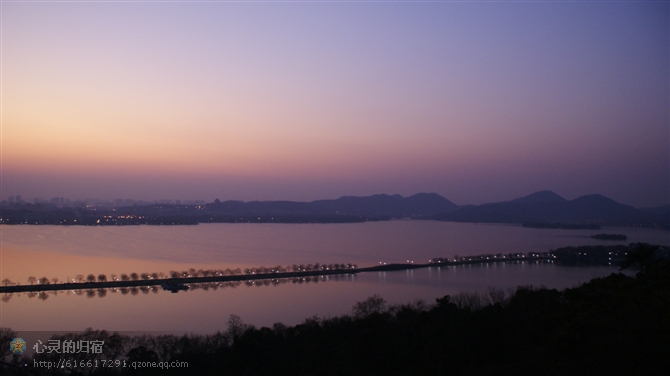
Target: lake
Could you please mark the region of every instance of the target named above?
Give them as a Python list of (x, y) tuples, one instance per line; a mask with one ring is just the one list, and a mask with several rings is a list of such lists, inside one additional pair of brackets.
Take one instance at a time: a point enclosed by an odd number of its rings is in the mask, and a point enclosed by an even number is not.
[[(452, 257), (487, 253), (540, 252), (566, 246), (609, 244), (625, 244), (636, 242), (670, 245), (670, 235), (667, 231), (629, 228), (608, 228), (597, 230), (530, 229), (514, 225), (477, 224), (409, 220), (347, 224), (202, 224), (195, 226), (68, 227), (64, 226), (1, 226), (1, 277), (25, 284), (29, 276), (55, 278), (61, 281), (72, 279), (75, 275), (167, 272), (171, 270), (210, 269), (318, 263), (354, 263), (361, 267), (385, 263), (414, 261), (424, 263), (435, 257)], [(347, 314), (355, 303), (377, 293), (391, 304), (407, 303), (420, 298), (431, 304), (436, 298), (465, 291), (483, 291), (490, 287), (506, 289), (525, 284), (558, 288), (568, 287), (614, 272), (616, 268), (599, 267), (573, 268), (544, 264), (518, 263), (429, 268), (394, 272), (379, 272), (276, 283), (233, 284), (195, 289), (174, 294), (156, 289), (50, 293), (33, 296), (25, 293), (6, 296), (0, 303), (0, 326), (19, 331), (78, 331), (87, 328), (126, 331), (157, 331), (207, 333), (223, 330), (230, 314), (236, 314), (246, 322), (258, 326), (269, 326), (276, 322), (294, 325), (311, 316), (325, 317)], [(627, 242), (609, 242), (589, 238), (596, 233), (614, 233), (628, 235)]]

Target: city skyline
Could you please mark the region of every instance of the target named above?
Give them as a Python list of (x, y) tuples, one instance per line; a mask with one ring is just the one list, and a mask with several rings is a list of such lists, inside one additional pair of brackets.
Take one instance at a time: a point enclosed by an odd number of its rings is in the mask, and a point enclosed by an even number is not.
[(13, 196), (150, 200), (281, 200), (308, 201), (352, 195), (437, 193), (461, 205), (510, 200), (547, 188), (569, 199), (596, 193), (639, 208), (670, 204), (670, 172), (668, 3), (518, 2), (455, 3), (405, 2), (398, 3), (336, 2), (204, 3), (2, 2), (2, 198)]

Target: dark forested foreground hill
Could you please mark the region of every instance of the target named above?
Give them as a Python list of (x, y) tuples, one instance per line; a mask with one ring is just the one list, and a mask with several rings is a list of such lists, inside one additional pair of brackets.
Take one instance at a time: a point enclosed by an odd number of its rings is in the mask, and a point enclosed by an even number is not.
[[(2, 374), (62, 374), (34, 367), (36, 360), (57, 362), (60, 357), (71, 359), (125, 359), (126, 368), (62, 369), (63, 373), (149, 375), (410, 375), (665, 375), (670, 366), (670, 268), (667, 260), (653, 260), (646, 248), (627, 260), (643, 266), (634, 278), (619, 273), (596, 279), (577, 287), (561, 291), (523, 286), (508, 292), (491, 289), (483, 294), (467, 293), (439, 298), (433, 305), (417, 302), (399, 306), (388, 306), (380, 296), (374, 296), (353, 306), (351, 315), (325, 319), (313, 317), (296, 326), (276, 325), (259, 329), (243, 324), (239, 317), (231, 316), (226, 332), (205, 336), (146, 336), (132, 338), (100, 331), (91, 331), (58, 338), (62, 340), (94, 338), (105, 341), (104, 353), (96, 356), (43, 354), (16, 362), (29, 365), (23, 368), (5, 365)], [(173, 369), (132, 368), (141, 362), (172, 365)], [(6, 333), (2, 344), (4, 352), (11, 333)]]
[(211, 203), (195, 205), (172, 204), (168, 203), (114, 207), (83, 205), (76, 207), (58, 207), (52, 204), (3, 203), (0, 223), (9, 224), (109, 225), (133, 225), (142, 224), (171, 225), (219, 222), (292, 223), (343, 223), (408, 218), (466, 222), (519, 223), (539, 224), (543, 227), (550, 223), (559, 228), (575, 224), (654, 227), (670, 229), (670, 206), (639, 209), (620, 203), (600, 195), (583, 196), (569, 201), (550, 191), (542, 191), (510, 201), (477, 205), (459, 206), (435, 193), (422, 193), (408, 197), (382, 194), (364, 197), (345, 196), (334, 200), (322, 200), (310, 202), (275, 201), (216, 201)]

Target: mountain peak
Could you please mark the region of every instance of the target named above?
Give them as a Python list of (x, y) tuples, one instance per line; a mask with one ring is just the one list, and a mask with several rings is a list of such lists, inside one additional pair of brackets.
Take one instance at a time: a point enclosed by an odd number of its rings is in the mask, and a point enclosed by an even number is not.
[(516, 203), (534, 203), (557, 202), (566, 202), (567, 200), (552, 191), (548, 190), (544, 190), (510, 201)]
[(600, 194), (589, 194), (591, 195), (587, 195), (581, 196), (571, 201), (573, 202), (586, 203), (612, 203), (619, 204), (619, 203), (612, 199), (607, 197)]

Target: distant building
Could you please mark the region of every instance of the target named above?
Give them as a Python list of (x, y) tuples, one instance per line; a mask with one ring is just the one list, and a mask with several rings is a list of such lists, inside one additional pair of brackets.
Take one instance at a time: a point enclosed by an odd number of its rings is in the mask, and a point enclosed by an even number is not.
[(66, 200), (62, 197), (52, 197), (49, 202), (57, 206), (63, 206), (65, 201)]

